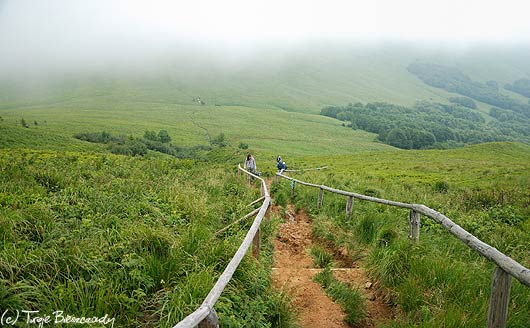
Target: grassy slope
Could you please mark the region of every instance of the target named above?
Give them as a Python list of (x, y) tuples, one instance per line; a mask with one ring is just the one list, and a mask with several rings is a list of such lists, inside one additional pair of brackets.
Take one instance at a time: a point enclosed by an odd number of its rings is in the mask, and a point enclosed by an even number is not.
[[(304, 175), (293, 174), (304, 180), (400, 201), (425, 204), (445, 214), (473, 234), (528, 267), (530, 263), (527, 246), (530, 241), (530, 227), (528, 201), (530, 197), (530, 146), (518, 143), (489, 143), (451, 150), (366, 152), (349, 155), (299, 157), (291, 159), (293, 167), (311, 167), (328, 165), (330, 170), (309, 172)], [(323, 211), (316, 211), (317, 190), (298, 186), (295, 197), (290, 200), (300, 207), (306, 207), (314, 216), (315, 235), (348, 248), (354, 256), (363, 248), (373, 251), (367, 258), (368, 267), (374, 279), (387, 289), (390, 301), (403, 311), (389, 327), (423, 326), (428, 327), (481, 327), (485, 325), (493, 265), (470, 250), (466, 246), (430, 220), (423, 217), (419, 246), (411, 247), (408, 241), (408, 211), (356, 201), (352, 221), (344, 221), (344, 197), (325, 194)], [(530, 291), (515, 280), (512, 287), (508, 326), (523, 327), (530, 319), (528, 311)], [(291, 194), (288, 182), (272, 186), (275, 201), (282, 204), (288, 200)]]
[[(395, 184), (431, 184), (437, 181), (443, 181), (461, 186), (479, 186), (491, 184), (495, 182), (508, 185), (522, 178), (528, 179), (528, 172), (530, 160), (530, 146), (519, 143), (487, 143), (455, 149), (445, 150), (408, 151), (404, 150), (388, 152), (372, 152), (362, 153), (355, 156), (333, 156), (304, 158), (298, 165), (309, 167), (328, 165), (331, 169), (341, 172), (350, 169), (361, 175), (375, 179), (391, 180)], [(409, 202), (418, 202), (409, 198)]]
[[(12, 311), (19, 309), (36, 310), (49, 315), (58, 309), (75, 316), (101, 317), (106, 314), (115, 318), (117, 327), (171, 327), (199, 306), (237, 249), (248, 228), (248, 222), (236, 225), (220, 236), (213, 234), (251, 209), (246, 205), (259, 196), (258, 188), (250, 188), (233, 174), (233, 167), (205, 166), (192, 161), (167, 158), (134, 158), (105, 154), (10, 149), (0, 151), (0, 274), (0, 309)], [(221, 319), (221, 325), (232, 327), (264, 326), (268, 323), (285, 320), (282, 297), (271, 291), (268, 268), (271, 262), (270, 225), (269, 221), (263, 225), (262, 235), (264, 246), (261, 265), (250, 257), (245, 258), (216, 307)]]
[[(445, 102), (453, 95), (437, 88), (429, 87), (406, 70), (407, 65), (416, 59), (427, 60), (455, 66), (479, 81), (494, 79), (502, 84), (530, 75), (530, 65), (517, 54), (490, 50), (465, 52), (457, 56), (435, 51), (423, 51), (394, 46), (365, 48), (339, 47), (335, 44), (323, 44), (320, 48), (307, 46), (294, 50), (275, 51), (268, 49), (255, 58), (227, 59), (198, 59), (192, 63), (161, 62), (156, 68), (146, 69), (142, 73), (116, 74), (87, 74), (83, 77), (67, 78), (62, 82), (2, 83), (0, 90), (0, 116), (5, 118), (0, 127), (13, 129), (22, 116), (31, 124), (35, 120), (43, 125), (31, 129), (29, 141), (24, 141), (20, 131), (10, 131), (9, 135), (16, 134), (19, 141), (0, 139), (0, 147), (20, 146), (45, 149), (48, 145), (55, 150), (67, 147), (72, 135), (77, 132), (106, 130), (139, 137), (146, 130), (167, 129), (176, 144), (194, 145), (207, 143), (206, 129), (212, 137), (222, 132), (234, 146), (242, 142), (249, 144), (252, 150), (268, 157), (281, 152), (298, 155), (346, 153), (372, 149), (388, 149), (387, 145), (373, 144), (374, 136), (367, 133), (335, 129), (336, 121), (300, 113), (317, 114), (322, 107), (328, 105), (341, 105), (351, 102), (385, 101), (407, 105), (424, 99)], [(479, 110), (488, 121), (489, 105), (479, 103)], [(74, 141), (72, 150), (95, 148)], [(192, 99), (199, 95), (209, 106), (197, 106)]]
[[(66, 141), (78, 132), (97, 131), (107, 131), (117, 134), (140, 136), (147, 130), (167, 129), (175, 144), (182, 145), (208, 144), (208, 135), (212, 138), (223, 132), (228, 141), (235, 146), (242, 142), (249, 144), (251, 150), (269, 156), (279, 153), (288, 153), (298, 155), (320, 153), (330, 154), (337, 153), (347, 153), (363, 150), (392, 149), (387, 145), (375, 143), (373, 134), (340, 127), (340, 122), (321, 116), (299, 113), (291, 113), (275, 109), (263, 108), (185, 105), (125, 102), (118, 104), (95, 100), (89, 103), (82, 102), (58, 106), (46, 106), (2, 111), (3, 122), (0, 122), (1, 127), (10, 129), (9, 135), (14, 133), (18, 136), (3, 139), (0, 143), (3, 147), (25, 146), (29, 148), (34, 141), (34, 147), (47, 148), (40, 139), (61, 139), (56, 142), (69, 149)], [(24, 117), (31, 125), (29, 129), (22, 128), (19, 123), (20, 117)], [(72, 147), (77, 147), (82, 143), (72, 140)], [(33, 125), (33, 121), (39, 122), (38, 126)]]
[[(329, 165), (330, 170), (296, 174), (300, 179), (393, 200), (424, 204), (441, 212), (473, 234), (528, 267), (530, 262), (527, 246), (530, 241), (530, 226), (528, 201), (530, 197), (530, 146), (517, 143), (491, 143), (450, 150), (371, 152), (350, 156), (316, 157), (303, 159), (295, 163), (301, 166)], [(323, 210), (316, 210), (317, 189), (297, 187), (297, 194), (292, 200), (300, 207), (306, 207), (314, 216), (315, 233), (321, 237), (349, 248), (355, 255), (363, 248), (368, 250), (367, 265), (373, 277), (385, 287), (391, 299), (403, 312), (390, 327), (463, 327), (481, 327), (485, 325), (493, 265), (472, 251), (431, 220), (423, 217), (419, 245), (412, 247), (408, 241), (408, 212), (401, 209), (356, 201), (352, 221), (344, 220), (344, 197), (325, 193)], [(530, 290), (514, 280), (512, 288), (508, 327), (524, 327), (530, 319), (528, 311)], [(289, 184), (283, 180), (279, 186), (273, 186), (277, 200), (285, 202), (290, 196)]]
[[(18, 88), (6, 87), (0, 91), (0, 147), (92, 151), (102, 151), (102, 147), (74, 140), (72, 136), (75, 132), (107, 130), (111, 132), (139, 136), (147, 129), (167, 129), (176, 144), (190, 145), (207, 143), (206, 130), (211, 137), (223, 132), (234, 147), (240, 142), (248, 143), (258, 159), (258, 167), (271, 172), (274, 155), (280, 153), (293, 168), (328, 164), (331, 169), (322, 181), (336, 187), (363, 192), (369, 189), (391, 199), (422, 203), (441, 210), (453, 210), (453, 204), (461, 206), (475, 195), (475, 189), (499, 188), (515, 199), (528, 198), (530, 151), (527, 146), (519, 144), (489, 144), (444, 151), (400, 151), (385, 145), (374, 143), (372, 134), (339, 127), (337, 121), (315, 115), (323, 105), (349, 102), (382, 100), (409, 105), (420, 98), (441, 101), (452, 95), (427, 86), (404, 70), (413, 58), (406, 52), (386, 50), (376, 54), (347, 51), (328, 54), (323, 50), (310, 58), (301, 52), (288, 54), (295, 64), (287, 64), (286, 59), (254, 61), (232, 66), (230, 70), (213, 68), (204, 73), (181, 76), (178, 68), (165, 72), (163, 78), (140, 77), (81, 80), (56, 86), (22, 91), (22, 97), (14, 96)], [(474, 65), (462, 61), (460, 68), (474, 66), (466, 73), (479, 80), (497, 79), (509, 82), (526, 74), (518, 65), (505, 61), (494, 70), (477, 58)], [(517, 252), (525, 235), (510, 232), (494, 234), (488, 242), (502, 250), (509, 249), (518, 260)], [(480, 313), (467, 320), (481, 322), (485, 304), (479, 302), (478, 309), (454, 311), (458, 322), (460, 313)], [(432, 187), (439, 181), (448, 181), (451, 199), (435, 194)], [(472, 226), (474, 213), (452, 211), (456, 218)], [(208, 102), (208, 106), (198, 106), (190, 100), (199, 95)], [(436, 313), (452, 310), (437, 303), (438, 308), (427, 309)], [(481, 290), (487, 294), (489, 277), (481, 280)], [(23, 116), (30, 125), (29, 129), (20, 128), (19, 121)], [(383, 217), (397, 224), (407, 218)], [(342, 199), (336, 202), (338, 211), (342, 212), (344, 205)], [(488, 237), (495, 230), (475, 232)], [(413, 302), (399, 304), (425, 305), (418, 299)], [(478, 217), (486, 220), (489, 214), (480, 212)], [(466, 264), (458, 262), (456, 269), (460, 270)], [(441, 324), (430, 316), (434, 326)], [(487, 191), (476, 198), (490, 196)], [(426, 286), (428, 292), (437, 288)], [(20, 213), (22, 217), (29, 218), (28, 214)], [(488, 70), (496, 73), (489, 77)], [(39, 126), (31, 125), (35, 119)], [(451, 247), (443, 250), (452, 253)]]
[[(305, 45), (298, 48), (256, 50), (255, 57), (227, 58), (203, 58), (199, 56), (192, 61), (187, 59), (168, 61), (136, 74), (123, 75), (111, 73), (88, 75), (81, 79), (72, 78), (56, 87), (44, 84), (23, 87), (24, 97), (13, 97), (16, 87), (10, 84), (4, 85), (0, 91), (0, 108), (13, 107), (30, 103), (55, 103), (66, 101), (102, 99), (119, 103), (126, 101), (168, 104), (191, 104), (194, 97), (200, 96), (210, 104), (247, 106), (262, 108), (271, 106), (288, 110), (316, 113), (324, 106), (352, 102), (387, 101), (410, 106), (417, 100), (432, 99), (436, 101), (446, 101), (452, 94), (426, 85), (405, 69), (414, 60), (424, 60), (457, 67), (478, 81), (497, 80), (501, 86), (516, 79), (530, 76), (530, 66), (523, 54), (511, 50), (479, 49), (454, 53), (403, 46), (369, 47), (364, 48), (331, 44)], [(54, 91), (50, 94), (41, 90)]]

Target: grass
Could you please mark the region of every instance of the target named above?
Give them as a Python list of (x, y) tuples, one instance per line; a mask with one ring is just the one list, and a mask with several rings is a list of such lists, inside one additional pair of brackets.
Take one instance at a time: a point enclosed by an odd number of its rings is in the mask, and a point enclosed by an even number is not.
[(331, 254), (321, 247), (317, 245), (313, 245), (310, 249), (309, 252), (311, 256), (313, 259), (314, 265), (318, 268), (324, 268), (331, 265), (333, 261), (333, 257), (332, 254)]
[[(177, 145), (191, 146), (208, 144), (208, 138), (224, 133), (233, 146), (244, 143), (264, 161), (271, 162), (279, 153), (294, 156), (350, 154), (368, 150), (391, 150), (390, 146), (374, 143), (375, 135), (345, 128), (336, 128), (340, 122), (317, 115), (322, 107), (360, 101), (365, 102), (382, 101), (411, 106), (418, 100), (429, 100), (443, 102), (455, 95), (426, 85), (406, 70), (407, 65), (419, 58), (456, 66), (480, 81), (495, 79), (502, 85), (521, 77), (519, 72), (528, 66), (511, 52), (500, 54), (490, 49), (448, 58), (435, 51), (427, 51), (400, 46), (374, 47), (356, 47), (330, 43), (325, 51), (316, 50), (311, 44), (295, 50), (273, 51), (264, 48), (258, 59), (243, 58), (235, 62), (219, 58), (218, 62), (198, 57), (192, 61), (160, 62), (159, 66), (139, 72), (96, 74), (88, 74), (56, 80), (50, 77), (45, 81), (0, 81), (0, 128), (9, 129), (8, 138), (0, 138), (0, 148), (22, 147), (42, 149), (97, 150), (72, 139), (75, 133), (107, 131), (116, 134), (140, 136), (147, 130), (167, 130)], [(207, 101), (207, 105), (201, 106), (192, 100), (198, 96)], [(21, 117), (31, 126), (27, 129), (20, 128)], [(479, 110), (485, 113), (489, 112), (489, 106), (479, 104)], [(492, 63), (490, 52), (496, 53), (496, 60)], [(512, 60), (501, 60), (505, 56)]]
[[(116, 325), (130, 327), (141, 325), (171, 327), (194, 310), (203, 300), (237, 249), (246, 231), (246, 226), (232, 230), (219, 239), (212, 234), (247, 211), (246, 204), (259, 196), (259, 189), (246, 186), (231, 170), (195, 162), (168, 158), (135, 158), (105, 154), (27, 150), (0, 150), (0, 281), (0, 308), (12, 310), (20, 309), (35, 310), (50, 314), (58, 309), (77, 316), (108, 316), (116, 318)], [(233, 327), (261, 326), (276, 322), (279, 327), (288, 326), (291, 321), (285, 296), (274, 293), (270, 286), (271, 246), (272, 224), (264, 223), (262, 236), (265, 247), (261, 264), (248, 256), (243, 261), (216, 309), (224, 326)]]
[(406, 71), (406, 66), (417, 59), (457, 67), (477, 81), (497, 80), (500, 86), (529, 74), (530, 70), (524, 49), (495, 49), (479, 47), (465, 51), (444, 51), (440, 48), (429, 49), (406, 45), (346, 45), (339, 42), (321, 42), (295, 46), (263, 47), (255, 50), (254, 56), (224, 57), (222, 53), (211, 52), (193, 55), (193, 59), (172, 55), (171, 60), (164, 58), (146, 64), (137, 72), (118, 73), (108, 70), (103, 74), (86, 74), (80, 77), (71, 77), (66, 81), (54, 82), (53, 76), (46, 76), (46, 82), (25, 83), (19, 89), (15, 83), (5, 83), (0, 90), (0, 107), (15, 108), (47, 104), (61, 105), (78, 103), (96, 100), (102, 102), (120, 104), (129, 102), (150, 104), (171, 105), (191, 105), (198, 95), (210, 105), (281, 109), (292, 112), (317, 113), (321, 107), (359, 101), (363, 102), (384, 101), (410, 106), (417, 100), (447, 101), (453, 94), (429, 87)]
[(361, 292), (355, 289), (350, 288), (349, 286), (335, 278), (332, 273), (329, 266), (315, 275), (313, 279), (323, 287), (328, 295), (336, 302), (339, 303), (346, 313), (345, 321), (353, 325), (361, 325), (367, 316), (366, 306), (366, 302)]
[[(142, 74), (87, 76), (38, 84), (0, 82), (0, 309), (26, 308), (49, 312), (59, 309), (78, 315), (113, 315), (120, 326), (172, 326), (200, 304), (244, 237), (245, 223), (216, 239), (212, 234), (242, 215), (243, 207), (258, 196), (258, 188), (250, 188), (233, 178), (235, 164), (252, 151), (264, 176), (273, 175), (276, 155), (282, 155), (291, 169), (328, 165), (329, 169), (298, 176), (312, 182), (399, 201), (423, 203), (446, 214), (470, 232), (527, 266), (530, 223), (528, 206), (530, 178), (530, 147), (516, 143), (495, 143), (443, 151), (403, 151), (375, 142), (373, 134), (340, 127), (336, 120), (316, 115), (323, 106), (357, 102), (385, 101), (410, 106), (417, 100), (446, 101), (452, 94), (425, 85), (404, 69), (418, 57), (456, 66), (478, 81), (498, 80), (500, 86), (530, 72), (524, 61), (501, 60), (512, 55), (498, 54), (493, 64), (488, 53), (471, 52), (456, 59), (439, 54), (393, 47), (367, 50), (331, 46), (323, 52), (308, 48), (293, 52), (265, 53), (256, 60), (238, 60), (226, 66), (207, 61), (187, 69), (186, 63), (166, 66)], [(297, 186), (294, 197), (283, 180), (270, 188), (278, 204), (294, 202), (297, 208), (305, 207), (314, 218), (314, 235), (347, 249), (352, 258), (367, 256), (368, 269), (385, 287), (389, 298), (404, 314), (388, 326), (484, 327), (492, 266), (428, 220), (423, 220), (419, 244), (413, 246), (408, 242), (407, 211), (356, 201), (351, 221), (344, 218), (345, 198), (326, 193), (322, 210), (316, 210), (317, 192)], [(270, 290), (271, 238), (276, 220), (264, 224), (262, 262), (246, 257), (216, 307), (222, 326), (237, 327), (259, 326), (288, 327), (294, 324), (287, 297)], [(167, 130), (176, 145), (184, 146), (207, 145), (211, 139), (223, 132), (230, 146), (213, 150), (204, 162), (176, 159), (152, 153), (140, 158), (109, 155), (104, 147), (72, 138), (78, 132), (105, 132), (140, 137), (147, 130)], [(529, 321), (529, 290), (515, 281), (512, 288), (508, 327), (524, 327)], [(349, 302), (349, 292), (328, 277), (323, 277), (336, 296)], [(323, 267), (329, 262), (327, 256), (318, 250), (312, 250)], [(192, 101), (198, 95), (208, 103), (203, 107)], [(241, 142), (250, 145), (246, 151), (234, 148)], [(480, 112), (486, 113), (490, 107), (478, 103)], [(21, 117), (30, 125), (22, 128)]]
[[(23, 147), (41, 149), (94, 150), (98, 147), (80, 141), (73, 138), (76, 133), (105, 131), (118, 135), (141, 137), (146, 130), (167, 130), (174, 144), (181, 146), (209, 145), (209, 140), (224, 132), (228, 143), (235, 147), (242, 142), (249, 145), (249, 151), (255, 153), (259, 165), (265, 161), (273, 168), (277, 154), (302, 155), (311, 154), (316, 151), (325, 154), (358, 152), (364, 150), (393, 149), (387, 145), (374, 143), (374, 134), (339, 127), (339, 121), (317, 115), (289, 113), (274, 109), (260, 108), (208, 106), (190, 106), (135, 103), (117, 105), (113, 104), (99, 104), (96, 110), (90, 104), (76, 104), (76, 110), (72, 111), (67, 107), (21, 108), (0, 113), (5, 121), (0, 122), (0, 127), (8, 129), (8, 137), (0, 139), (0, 146), (4, 148)], [(24, 116), (27, 120), (42, 122), (38, 125), (24, 128), (20, 125), (20, 116)], [(292, 120), (297, 120), (298, 124), (291, 124)], [(310, 136), (306, 131), (315, 131)]]
[[(530, 266), (530, 258), (526, 246), (530, 241), (530, 214), (528, 205), (530, 178), (530, 148), (524, 144), (492, 143), (451, 150), (364, 153), (357, 157), (351, 156), (317, 157), (300, 160), (300, 165), (310, 167), (316, 165), (330, 164), (330, 170), (295, 174), (301, 180), (398, 201), (424, 204), (439, 211), (485, 242), (503, 252), (525, 266)], [(346, 221), (344, 210), (346, 199), (342, 196), (325, 193), (322, 210), (317, 209), (317, 189), (299, 186), (292, 197), (288, 181), (281, 180), (276, 187), (276, 194), (291, 200), (298, 207), (304, 207), (313, 217), (315, 235), (333, 243), (338, 247), (362, 248), (366, 258), (366, 268), (374, 280), (379, 281), (386, 291), (387, 297), (403, 313), (387, 327), (431, 326), (436, 327), (483, 327), (486, 323), (488, 304), (494, 265), (471, 250), (433, 221), (423, 217), (419, 243), (413, 244), (408, 239), (408, 211), (401, 209), (356, 200), (353, 211), (353, 219)], [(523, 327), (529, 322), (530, 290), (514, 280), (511, 292), (508, 326)]]

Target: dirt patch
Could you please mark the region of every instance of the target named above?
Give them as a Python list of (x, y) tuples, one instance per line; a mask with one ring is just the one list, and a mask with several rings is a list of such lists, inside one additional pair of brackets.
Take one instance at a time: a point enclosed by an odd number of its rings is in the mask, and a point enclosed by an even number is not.
[(314, 328), (337, 327), (350, 327), (344, 320), (345, 315), (340, 306), (329, 299), (322, 288), (311, 279), (319, 270), (310, 270), (313, 266), (312, 260), (305, 249), (312, 244), (310, 219), (302, 211), (295, 216), (291, 207), (286, 211), (294, 217), (293, 223), (288, 215), (285, 223), (280, 225), (277, 238), (274, 242), (275, 246), (274, 259), (273, 284), (277, 289), (286, 289), (293, 298), (293, 306), (298, 311), (300, 327)]
[(388, 322), (394, 317), (391, 307), (386, 303), (383, 295), (377, 287), (377, 283), (370, 280), (360, 262), (361, 261), (353, 261), (347, 254), (345, 249), (334, 250), (328, 245), (324, 245), (325, 249), (334, 256), (334, 266), (340, 269), (332, 269), (334, 277), (364, 294), (366, 301), (368, 316), (367, 321), (363, 327), (375, 327), (379, 324)]
[[(293, 299), (293, 305), (298, 313), (300, 326), (309, 328), (340, 327), (352, 327), (344, 321), (346, 315), (340, 306), (329, 298), (321, 287), (311, 279), (322, 269), (314, 268), (312, 259), (307, 251), (313, 243), (310, 217), (303, 211), (294, 214), (292, 205), (288, 207), (285, 213), (281, 213), (277, 207), (273, 208), (273, 213), (284, 218), (285, 223), (280, 224), (277, 236), (274, 242), (275, 248), (273, 270), (273, 284), (275, 288), (287, 290)], [(328, 247), (328, 251), (335, 256), (335, 266), (341, 267), (332, 269), (334, 276), (338, 279), (363, 292), (367, 300), (368, 320), (362, 327), (374, 327), (378, 324), (389, 321), (392, 316), (392, 311), (383, 301), (382, 297), (377, 293), (374, 283), (369, 280), (363, 269), (340, 250), (333, 250)]]

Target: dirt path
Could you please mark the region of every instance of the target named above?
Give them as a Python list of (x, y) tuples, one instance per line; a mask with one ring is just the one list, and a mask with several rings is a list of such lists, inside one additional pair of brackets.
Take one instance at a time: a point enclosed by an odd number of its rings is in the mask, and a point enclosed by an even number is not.
[[(293, 305), (298, 313), (300, 327), (313, 328), (351, 327), (344, 320), (346, 315), (339, 305), (331, 300), (320, 286), (312, 280), (313, 276), (322, 269), (314, 268), (312, 259), (307, 251), (313, 243), (310, 218), (302, 211), (294, 214), (290, 206), (285, 214), (277, 213), (285, 218), (285, 222), (280, 225), (275, 244), (273, 271), (273, 283), (275, 288), (287, 290), (293, 299)], [(391, 317), (391, 312), (378, 296), (373, 293), (373, 284), (368, 280), (364, 271), (343, 254), (334, 252), (336, 266), (341, 266), (333, 271), (334, 277), (359, 288), (365, 292), (369, 314), (367, 323), (361, 327), (373, 327), (378, 323), (386, 321)]]

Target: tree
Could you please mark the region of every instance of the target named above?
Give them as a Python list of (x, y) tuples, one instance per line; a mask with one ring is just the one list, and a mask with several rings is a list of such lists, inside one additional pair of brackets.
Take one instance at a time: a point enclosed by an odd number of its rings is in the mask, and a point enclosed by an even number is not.
[(337, 119), (343, 121), (347, 121), (351, 120), (352, 114), (348, 112), (341, 112), (336, 115), (336, 117)]
[(163, 143), (169, 143), (171, 140), (171, 138), (166, 130), (160, 130), (158, 134), (158, 140), (162, 142)]
[(436, 141), (436, 139), (433, 133), (424, 130), (414, 129), (410, 131), (410, 139), (412, 143), (412, 148), (417, 149), (421, 149), (426, 148), (433, 145)]
[(475, 109), (477, 107), (475, 102), (471, 99), (467, 97), (452, 97), (448, 99), (450, 100), (449, 101), (453, 103), (459, 104), (468, 108)]
[(153, 131), (148, 131), (146, 130), (144, 134), (144, 138), (150, 140), (154, 141), (158, 141), (158, 137), (156, 133)]
[(393, 128), (395, 129), (391, 129), (387, 135), (386, 140), (387, 143), (395, 147), (405, 149), (411, 149), (412, 147), (412, 143), (407, 134), (402, 129), (398, 128)]

